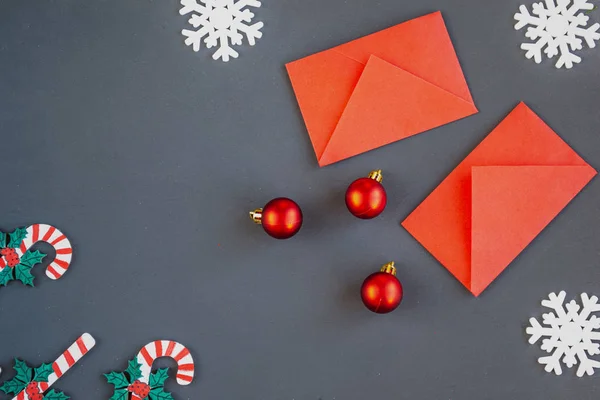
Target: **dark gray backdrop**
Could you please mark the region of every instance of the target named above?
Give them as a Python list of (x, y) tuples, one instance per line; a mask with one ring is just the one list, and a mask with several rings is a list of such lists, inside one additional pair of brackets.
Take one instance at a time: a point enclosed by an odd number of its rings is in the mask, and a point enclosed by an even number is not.
[[(525, 59), (519, 47), (525, 33), (513, 31), (513, 18), (520, 1), (442, 0), (266, 0), (256, 16), (265, 23), (264, 36), (255, 47), (239, 47), (241, 57), (226, 64), (210, 59), (211, 50), (195, 53), (183, 45), (180, 29), (188, 27), (176, 1), (120, 0), (4, 0), (0, 2), (0, 142), (2, 230), (43, 221), (60, 227), (72, 240), (75, 250), (73, 267), (61, 281), (49, 281), (36, 266), (36, 290), (14, 284), (0, 290), (0, 361), (5, 379), (11, 377), (11, 359), (18, 356), (34, 364), (52, 360), (82, 332), (93, 333), (98, 347), (56, 385), (75, 399), (108, 399), (112, 390), (100, 374), (124, 368), (141, 346), (154, 339), (175, 339), (190, 347), (198, 366), (197, 380), (187, 388), (167, 383), (177, 399), (264, 400), (473, 399), (597, 399), (600, 375), (578, 379), (571, 369), (559, 377), (545, 373), (535, 360), (544, 353), (536, 346), (528, 346), (524, 330), (529, 317), (542, 315), (539, 303), (550, 291), (567, 290), (570, 298), (583, 291), (599, 294), (600, 181), (595, 179), (480, 298), (474, 298), (398, 224), (522, 99), (594, 167), (600, 168), (600, 50), (583, 50), (584, 62), (571, 71), (556, 70), (550, 61), (539, 65)], [(284, 68), (284, 63), (438, 9), (442, 11), (480, 114), (322, 169), (318, 167)], [(407, 296), (398, 311), (386, 316), (371, 315), (361, 304), (358, 291), (363, 278), (394, 258)], [(249, 221), (247, 212), (280, 195), (295, 198), (304, 209), (305, 225), (297, 238), (282, 242), (271, 239)], [(352, 218), (343, 205), (345, 186), (375, 168), (383, 168), (390, 204), (381, 218), (366, 222)], [(600, 21), (600, 10), (590, 16)]]

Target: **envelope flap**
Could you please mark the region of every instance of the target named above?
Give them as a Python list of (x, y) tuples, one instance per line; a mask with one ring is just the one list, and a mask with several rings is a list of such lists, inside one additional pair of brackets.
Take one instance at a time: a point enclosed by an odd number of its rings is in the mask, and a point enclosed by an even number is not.
[(473, 114), (477, 112), (476, 107), (471, 103), (375, 56), (371, 56), (352, 94), (319, 162), (323, 166), (408, 137), (420, 133)]
[(436, 12), (400, 24), (358, 39), (334, 48), (337, 51), (363, 64), (367, 63), (370, 55), (376, 56), (458, 96), (466, 101), (473, 103), (471, 95), (441, 13)]
[(501, 273), (586, 185), (597, 172), (589, 166), (485, 166), (472, 168), (472, 199), (471, 280), (470, 291), (477, 296)]

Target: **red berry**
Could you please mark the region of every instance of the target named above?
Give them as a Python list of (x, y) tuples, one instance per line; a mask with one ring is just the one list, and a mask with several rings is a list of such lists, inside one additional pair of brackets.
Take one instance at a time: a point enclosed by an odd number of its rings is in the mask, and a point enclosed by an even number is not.
[(9, 267), (13, 267), (19, 264), (20, 260), (19, 256), (17, 254), (15, 249), (11, 248), (5, 248), (0, 250), (0, 255), (4, 256)]
[(131, 392), (136, 395), (142, 399), (144, 399), (148, 397), (150, 391), (150, 387), (145, 383), (141, 382), (137, 379), (133, 384), (129, 385), (127, 389), (130, 393)]
[(39, 393), (39, 390), (38, 383), (34, 381), (28, 384), (26, 388), (26, 392), (30, 398), (34, 395)]

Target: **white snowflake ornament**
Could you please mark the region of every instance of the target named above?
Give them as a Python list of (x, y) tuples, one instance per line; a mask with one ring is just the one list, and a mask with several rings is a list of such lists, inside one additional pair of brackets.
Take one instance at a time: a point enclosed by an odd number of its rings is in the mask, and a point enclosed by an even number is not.
[(260, 30), (264, 25), (260, 22), (249, 25), (255, 15), (247, 7), (261, 7), (261, 2), (257, 0), (181, 0), (180, 15), (192, 14), (189, 23), (198, 30), (182, 30), (182, 35), (186, 37), (185, 44), (192, 47), (196, 53), (200, 50), (202, 40), (207, 48), (220, 47), (213, 53), (213, 59), (217, 60), (220, 58), (225, 62), (229, 61), (230, 57), (236, 58), (240, 55), (230, 45), (241, 45), (245, 34), (248, 42), (251, 46), (255, 45), (257, 39), (262, 37)]
[(516, 21), (515, 29), (519, 30), (530, 24), (524, 36), (536, 42), (521, 44), (521, 49), (526, 50), (526, 57), (529, 59), (533, 58), (536, 63), (540, 63), (543, 57), (542, 50), (548, 58), (552, 58), (560, 54), (556, 64), (557, 68), (565, 67), (569, 69), (573, 67), (574, 63), (581, 63), (581, 58), (571, 52), (583, 49), (583, 38), (590, 48), (595, 48), (595, 41), (600, 40), (600, 24), (598, 23), (586, 28), (589, 18), (583, 11), (594, 9), (594, 5), (587, 0), (545, 0), (545, 2), (533, 3), (531, 15), (525, 5), (520, 6), (520, 12), (516, 13), (514, 17)]
[(574, 300), (563, 306), (566, 295), (562, 290), (558, 295), (550, 293), (548, 299), (541, 302), (542, 306), (552, 309), (554, 312), (543, 314), (543, 327), (534, 317), (529, 320), (530, 326), (526, 328), (526, 333), (530, 335), (529, 343), (534, 344), (542, 337), (547, 337), (542, 342), (541, 349), (552, 355), (539, 358), (538, 362), (545, 366), (546, 372), (553, 372), (557, 375), (562, 375), (561, 361), (569, 368), (579, 364), (576, 374), (581, 378), (584, 374), (593, 375), (595, 368), (600, 368), (600, 362), (587, 357), (600, 354), (600, 345), (595, 341), (600, 341), (600, 318), (590, 314), (600, 311), (600, 305), (596, 296), (589, 297), (585, 292), (581, 294), (581, 306)]

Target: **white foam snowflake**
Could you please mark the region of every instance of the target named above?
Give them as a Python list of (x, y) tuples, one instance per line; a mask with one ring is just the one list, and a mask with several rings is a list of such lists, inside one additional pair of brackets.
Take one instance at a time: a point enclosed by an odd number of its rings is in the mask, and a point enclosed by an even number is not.
[(600, 310), (600, 305), (596, 296), (589, 297), (586, 293), (581, 293), (581, 303), (583, 308), (574, 300), (563, 306), (566, 294), (563, 290), (558, 295), (550, 293), (548, 299), (541, 302), (542, 306), (555, 310), (542, 315), (544, 327), (534, 317), (529, 320), (531, 326), (526, 328), (526, 333), (530, 335), (529, 343), (534, 344), (542, 337), (548, 337), (542, 340), (541, 349), (552, 355), (539, 358), (538, 362), (545, 366), (546, 372), (553, 372), (557, 375), (562, 375), (561, 361), (569, 368), (579, 364), (576, 374), (581, 377), (585, 374), (592, 375), (595, 368), (600, 368), (600, 362), (587, 357), (600, 354), (600, 345), (593, 341), (600, 341), (600, 319), (591, 314)]
[(184, 15), (192, 13), (189, 23), (198, 30), (182, 30), (182, 34), (186, 37), (185, 44), (192, 47), (195, 52), (200, 50), (202, 40), (208, 49), (219, 45), (212, 58), (216, 60), (220, 58), (226, 63), (230, 57), (237, 58), (239, 54), (230, 45), (241, 45), (245, 33), (250, 46), (255, 45), (257, 39), (262, 37), (260, 30), (263, 26), (262, 21), (249, 26), (255, 14), (245, 7), (260, 7), (262, 2), (255, 0), (181, 0), (180, 14)]
[(521, 5), (514, 17), (517, 22), (514, 29), (519, 30), (529, 24), (525, 36), (530, 39), (537, 40), (533, 43), (521, 43), (521, 49), (526, 50), (526, 57), (538, 63), (542, 62), (542, 49), (548, 58), (552, 58), (560, 53), (560, 56), (556, 64), (557, 69), (564, 66), (568, 69), (573, 67), (574, 63), (581, 63), (581, 58), (571, 52), (583, 49), (582, 38), (586, 40), (587, 46), (594, 49), (596, 40), (600, 40), (599, 22), (585, 29), (589, 19), (582, 11), (594, 9), (594, 5), (587, 0), (555, 0), (545, 0), (545, 5), (541, 2), (533, 4), (531, 15), (525, 5)]

